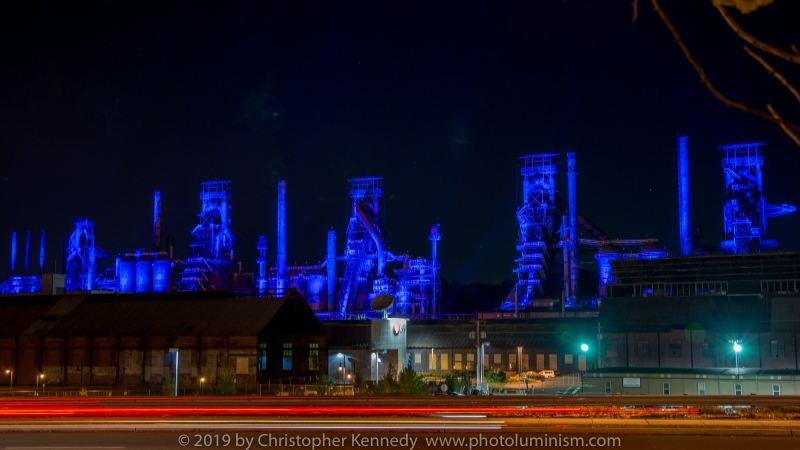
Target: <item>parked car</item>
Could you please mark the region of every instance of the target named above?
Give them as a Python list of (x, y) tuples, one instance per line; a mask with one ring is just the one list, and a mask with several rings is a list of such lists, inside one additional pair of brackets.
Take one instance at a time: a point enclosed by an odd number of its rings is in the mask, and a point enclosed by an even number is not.
[(555, 374), (553, 370), (541, 370), (539, 374), (540, 378), (546, 379), (555, 377)]

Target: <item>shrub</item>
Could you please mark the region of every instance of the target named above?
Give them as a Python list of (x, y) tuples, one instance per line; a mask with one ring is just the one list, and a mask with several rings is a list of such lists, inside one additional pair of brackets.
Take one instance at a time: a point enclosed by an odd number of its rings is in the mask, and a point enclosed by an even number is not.
[(236, 393), (235, 374), (231, 370), (226, 368), (217, 376), (217, 380), (216, 391), (219, 395), (235, 395)]
[(172, 377), (166, 377), (162, 383), (161, 387), (162, 393), (162, 395), (167, 396), (174, 396), (175, 392), (174, 391), (175, 388), (174, 383)]
[(401, 371), (399, 375), (399, 389), (402, 394), (407, 395), (412, 395), (416, 396), (425, 395), (428, 393), (428, 389), (426, 385), (422, 380), (422, 376), (415, 371), (412, 367), (407, 367)]
[(333, 385), (333, 380), (325, 374), (322, 374), (317, 377), (314, 384), (317, 395), (322, 396), (328, 396), (332, 395)]

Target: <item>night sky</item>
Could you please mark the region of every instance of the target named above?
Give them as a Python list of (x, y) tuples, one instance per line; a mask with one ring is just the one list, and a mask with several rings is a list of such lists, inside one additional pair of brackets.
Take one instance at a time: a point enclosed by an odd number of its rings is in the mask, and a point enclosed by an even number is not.
[[(579, 174), (579, 211), (615, 238), (657, 237), (670, 253), (678, 253), (676, 134), (689, 134), (694, 223), (703, 226), (703, 242), (717, 246), (722, 237), (723, 176), (718, 145), (752, 141), (765, 141), (764, 189), (769, 203), (800, 204), (800, 149), (772, 123), (726, 108), (706, 90), (646, 0), (641, 1), (639, 21), (632, 24), (630, 1), (339, 2), (133, 2), (106, 0), (79, 2), (4, 1), (0, 6), (0, 274), (8, 273), (10, 231), (20, 232), (17, 274), (21, 272), (25, 230), (33, 231), (33, 268), (38, 264), (38, 230), (48, 231), (47, 271), (61, 261), (61, 234), (72, 231), (71, 215), (94, 219), (97, 245), (113, 255), (151, 247), (153, 189), (163, 191), (163, 236), (174, 235), (177, 257), (186, 257), (199, 206), (200, 181), (232, 179), (232, 229), (243, 241), (235, 250), (246, 271), (254, 271), (257, 236), (267, 235), (271, 266), (275, 260), (277, 178), (288, 179), (288, 263), (315, 263), (325, 258), (326, 230), (335, 227), (341, 254), (350, 210), (348, 178), (384, 176), (383, 218), (391, 252), (430, 255), (429, 226), (440, 222), (442, 276), (450, 281), (496, 283), (515, 277), (516, 204), (519, 200), (518, 156), (532, 153), (576, 151)], [(800, 121), (797, 102), (742, 50), (743, 42), (728, 29), (709, 1), (663, 1), (664, 8), (717, 87), (732, 99), (763, 109), (769, 102), (789, 120)], [(798, 2), (781, 0), (748, 16), (732, 13), (749, 32), (776, 45), (800, 44)], [(800, 213), (772, 220), (770, 234), (783, 250), (800, 250)], [(799, 83), (798, 69), (768, 56), (777, 69)], [(566, 197), (566, 177), (563, 165), (558, 187)]]

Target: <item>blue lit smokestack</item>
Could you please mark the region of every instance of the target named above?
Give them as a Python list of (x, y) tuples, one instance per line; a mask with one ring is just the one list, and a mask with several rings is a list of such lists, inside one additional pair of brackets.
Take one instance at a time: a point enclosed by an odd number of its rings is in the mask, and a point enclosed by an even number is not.
[(574, 152), (567, 152), (568, 178), (569, 231), (570, 245), (570, 259), (569, 263), (570, 273), (570, 288), (572, 299), (576, 299), (578, 295), (579, 277), (579, 249), (578, 226), (577, 189), (577, 182), (576, 161)]
[(93, 290), (93, 283), (96, 277), (96, 253), (94, 243), (94, 237), (93, 233), (87, 233), (88, 257), (87, 271), (86, 282), (86, 290), (90, 291)]
[(328, 310), (332, 312), (335, 305), (334, 301), (336, 292), (335, 288), (336, 264), (336, 231), (332, 229), (328, 231), (327, 242), (327, 259), (326, 263), (327, 275), (327, 280)]
[(259, 254), (257, 261), (259, 269), (259, 275), (256, 281), (257, 292), (259, 297), (262, 297), (266, 295), (267, 287), (267, 280), (266, 273), (267, 259), (266, 255), (267, 247), (266, 236), (259, 236), (257, 247)]
[(431, 269), (433, 281), (432, 286), (431, 312), (434, 314), (438, 314), (439, 310), (437, 288), (438, 270), (438, 254), (437, 245), (441, 237), (438, 230), (440, 225), (438, 224), (431, 227), (429, 238), (432, 244), (432, 254)]
[(678, 136), (678, 151), (679, 217), (681, 256), (689, 256), (693, 253), (692, 230), (690, 207), (690, 190), (689, 171), (688, 148), (688, 136)]
[(27, 231), (26, 234), (25, 258), (24, 268), (25, 272), (24, 271), (25, 276), (30, 275), (30, 251), (31, 243), (30, 241), (31, 235), (30, 231)]
[(284, 295), (284, 288), (286, 277), (286, 243), (287, 245), (286, 236), (286, 180), (278, 180), (278, 207), (277, 230), (277, 259), (276, 263), (277, 267), (277, 292), (278, 296)]
[(12, 232), (11, 245), (11, 268), (10, 275), (13, 276), (15, 275), (16, 256), (17, 252), (17, 236), (16, 232)]
[(45, 257), (45, 239), (46, 235), (44, 230), (41, 231), (40, 246), (39, 261), (40, 275), (44, 273)]
[(153, 221), (153, 252), (160, 252), (162, 248), (161, 241), (161, 218), (162, 214), (161, 195), (161, 191), (156, 190), (154, 193), (154, 214)]

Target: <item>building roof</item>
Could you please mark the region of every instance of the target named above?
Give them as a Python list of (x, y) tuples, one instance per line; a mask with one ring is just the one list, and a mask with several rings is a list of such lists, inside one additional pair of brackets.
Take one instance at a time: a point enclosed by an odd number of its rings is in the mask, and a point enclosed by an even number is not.
[(231, 298), (223, 291), (157, 293), (137, 294), (89, 294), (36, 298), (25, 296), (9, 301), (4, 297), (0, 302), (0, 316), (15, 318), (10, 321), (11, 327), (3, 327), (2, 335), (56, 338), (77, 337), (106, 337), (129, 336), (159, 337), (176, 336), (254, 336), (262, 332), (270, 321), (285, 304), (292, 303), (294, 311), (300, 301), (308, 311), (307, 315), (314, 316), (301, 295), (292, 289), (281, 299)]

